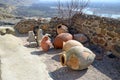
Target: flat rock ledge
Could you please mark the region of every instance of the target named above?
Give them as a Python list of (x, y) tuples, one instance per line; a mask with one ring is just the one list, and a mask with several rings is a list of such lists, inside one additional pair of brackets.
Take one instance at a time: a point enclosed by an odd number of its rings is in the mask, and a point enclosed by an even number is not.
[(1, 80), (52, 80), (52, 78), (50, 77), (46, 68), (46, 66), (43, 62), (43, 58), (45, 57), (41, 57), (41, 58), (37, 56), (34, 56), (30, 55), (30, 51), (32, 50), (25, 48), (27, 47), (22, 46), (22, 45), (21, 41), (17, 38), (11, 35), (6, 35), (4, 36), (0, 36), (0, 51), (1, 67)]

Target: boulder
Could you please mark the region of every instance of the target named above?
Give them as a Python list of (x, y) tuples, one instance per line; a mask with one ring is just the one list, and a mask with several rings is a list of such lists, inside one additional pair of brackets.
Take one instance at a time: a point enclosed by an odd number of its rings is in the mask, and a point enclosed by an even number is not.
[(89, 42), (89, 40), (87, 36), (83, 34), (74, 34), (73, 36), (75, 40), (76, 40), (84, 44), (85, 43)]
[(15, 35), (15, 31), (13, 27), (6, 27), (2, 26), (1, 28), (0, 26), (0, 35), (11, 34)]
[(38, 22), (36, 20), (32, 19), (27, 19), (29, 20), (22, 20), (16, 24), (14, 28), (20, 33), (23, 34), (25, 34), (32, 30), (33, 30), (34, 27), (38, 25)]
[(120, 43), (116, 43), (118, 44), (115, 44), (113, 49), (112, 50), (113, 54), (118, 57), (120, 58)]

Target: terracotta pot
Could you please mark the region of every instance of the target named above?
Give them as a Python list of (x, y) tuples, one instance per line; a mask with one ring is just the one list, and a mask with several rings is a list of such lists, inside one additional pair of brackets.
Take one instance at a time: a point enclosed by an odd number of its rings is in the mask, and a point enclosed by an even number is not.
[(59, 34), (63, 33), (67, 33), (68, 32), (68, 28), (64, 25), (61, 24), (57, 26), (57, 33)]
[(60, 55), (60, 60), (62, 65), (65, 66), (65, 65), (69, 67), (74, 70), (82, 70), (88, 68), (89, 64), (90, 66), (91, 64), (94, 60), (95, 58), (95, 54), (93, 52), (86, 48), (84, 47), (76, 46), (71, 48), (70, 47), (70, 51), (69, 49), (68, 51), (63, 53), (63, 54)]
[(64, 51), (68, 51), (71, 47), (78, 46), (83, 47), (83, 45), (79, 42), (75, 40), (71, 40), (67, 41), (67, 42), (63, 44), (63, 49)]
[(58, 35), (57, 34), (56, 39), (55, 37), (53, 44), (55, 49), (56, 48), (62, 49), (63, 47), (63, 42), (65, 42), (69, 40), (72, 40), (73, 38), (71, 34), (67, 33), (62, 33)]
[(48, 36), (44, 36), (41, 41), (40, 45), (43, 51), (48, 51), (50, 47), (51, 43), (51, 41), (50, 41)]

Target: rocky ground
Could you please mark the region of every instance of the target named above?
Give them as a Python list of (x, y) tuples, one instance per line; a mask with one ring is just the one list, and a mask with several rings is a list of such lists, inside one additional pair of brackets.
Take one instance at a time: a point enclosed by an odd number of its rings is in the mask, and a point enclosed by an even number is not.
[[(120, 60), (116, 58), (109, 58), (108, 56), (104, 56), (103, 59), (99, 60), (95, 60), (93, 64), (92, 65), (88, 67), (88, 69), (80, 71), (74, 71), (70, 69), (67, 67), (65, 67), (61, 66), (59, 56), (61, 54), (62, 50), (58, 49), (51, 48), (48, 52), (44, 52), (40, 49), (42, 48), (34, 48), (26, 47), (32, 50), (31, 51), (29, 54), (32, 56), (36, 56), (40, 58), (43, 57), (45, 58), (41, 60), (47, 67), (46, 72), (47, 70), (50, 76), (53, 80), (89, 80), (87, 79), (92, 80), (120, 80)], [(21, 38), (24, 44), (24, 45), (28, 44), (26, 40), (27, 36), (26, 35), (22, 36), (22, 34), (20, 37), (20, 35), (17, 37)], [(42, 80), (41, 78), (40, 80)], [(39, 66), (39, 63), (38, 64)]]
[[(56, 49), (52, 48), (47, 52), (43, 52), (40, 47), (32, 48), (25, 46), (28, 45), (27, 39), (28, 35), (24, 35), (18, 34), (16, 36), (21, 39), (23, 44), (21, 45), (23, 46), (27, 49), (24, 50), (22, 47), (22, 49), (13, 51), (9, 50), (7, 51), (5, 46), (4, 49), (6, 50), (4, 50), (0, 48), (0, 80), (53, 80), (89, 80), (120, 80), (120, 60), (117, 58), (109, 58), (106, 54), (104, 57), (103, 55), (101, 60), (95, 60), (94, 63), (85, 70), (79, 71), (74, 71), (70, 69), (67, 67), (63, 67), (60, 62), (59, 55), (61, 54), (62, 50), (60, 49)], [(1, 20), (1, 23), (9, 24), (14, 25), (20, 20), (13, 19), (9, 19), (11, 20)], [(96, 52), (100, 52), (101, 50), (95, 46), (90, 46), (89, 48)], [(5, 53), (1, 51), (6, 51)]]

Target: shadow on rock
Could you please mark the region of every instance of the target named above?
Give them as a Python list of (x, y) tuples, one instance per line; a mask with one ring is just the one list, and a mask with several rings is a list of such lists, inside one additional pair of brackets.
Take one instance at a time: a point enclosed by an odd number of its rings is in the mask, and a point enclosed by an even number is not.
[(49, 56), (50, 53), (50, 55), (54, 54), (58, 54), (62, 52), (62, 50), (60, 49), (56, 49), (52, 48), (50, 49), (46, 52)]
[(61, 50), (57, 49), (59, 50), (52, 48), (50, 50), (46, 51), (40, 51), (42, 50), (38, 51), (34, 51), (30, 53), (33, 55), (39, 55), (37, 56), (44, 54), (52, 55), (53, 54), (58, 54), (63, 51)]
[(33, 55), (37, 55), (39, 56), (46, 53), (43, 51), (34, 51), (30, 53)]
[(51, 77), (55, 80), (75, 80), (83, 76), (87, 71), (87, 69), (79, 71), (76, 71), (71, 69), (67, 67), (63, 67), (55, 71), (49, 73)]
[(110, 80), (120, 80), (120, 73), (117, 68), (119, 66), (120, 68), (120, 60), (118, 61), (115, 59), (108, 58), (106, 55), (103, 59), (103, 60), (100, 61), (96, 60), (95, 59), (94, 64), (92, 64), (94, 67), (102, 73), (109, 77), (110, 78), (112, 79)]

